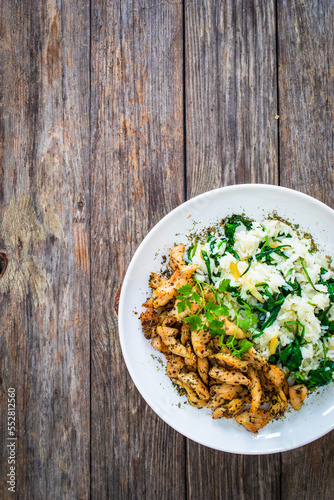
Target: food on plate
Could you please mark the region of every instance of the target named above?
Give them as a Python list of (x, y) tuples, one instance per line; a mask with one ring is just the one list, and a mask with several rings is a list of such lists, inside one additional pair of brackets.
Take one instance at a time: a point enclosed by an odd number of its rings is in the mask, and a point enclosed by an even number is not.
[(141, 318), (144, 335), (167, 359), (167, 374), (176, 386), (187, 395), (190, 404), (198, 408), (207, 407), (213, 409), (213, 418), (233, 418), (248, 430), (255, 433), (273, 419), (281, 418), (290, 406), (299, 411), (309, 391), (332, 381), (334, 372), (334, 274), (330, 266), (330, 259), (318, 251), (311, 237), (277, 218), (266, 219), (260, 223), (239, 215), (232, 215), (214, 227), (194, 236), (187, 248), (182, 242), (170, 250), (169, 275), (151, 272), (148, 283), (153, 290), (152, 296), (146, 300)]

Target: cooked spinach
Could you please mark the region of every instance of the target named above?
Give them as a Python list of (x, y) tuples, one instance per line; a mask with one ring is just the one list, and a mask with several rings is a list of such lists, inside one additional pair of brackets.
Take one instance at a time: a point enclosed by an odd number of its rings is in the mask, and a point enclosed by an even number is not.
[(225, 256), (225, 253), (229, 253), (233, 255), (238, 261), (240, 257), (239, 257), (238, 253), (234, 250), (233, 245), (234, 245), (234, 241), (232, 241), (232, 244), (227, 238), (223, 238), (223, 242), (227, 243), (226, 244), (226, 246), (224, 254)]
[(292, 282), (291, 278), (290, 280), (286, 280), (286, 282), (292, 289), (292, 291), (288, 293), (290, 293), (295, 294), (301, 297), (302, 293), (302, 291), (300, 283), (296, 279)]
[(301, 351), (299, 342), (294, 341), (286, 346), (280, 354), (279, 356), (279, 360), (283, 366), (286, 366), (290, 371), (294, 372), (298, 371), (301, 365), (303, 359)]
[(332, 381), (334, 373), (334, 361), (328, 360), (323, 360), (320, 364), (320, 368), (311, 370), (308, 375), (308, 381), (299, 373), (295, 373), (294, 376), (297, 383), (302, 383), (306, 385), (310, 389), (314, 389), (328, 384)]
[(325, 281), (322, 276), (327, 272), (327, 270), (323, 268), (321, 268), (320, 278), (319, 280), (319, 284), (322, 284), (326, 286), (330, 297), (331, 302), (334, 302), (334, 278), (330, 278), (330, 279)]
[(329, 321), (328, 314), (332, 306), (332, 304), (331, 304), (325, 309), (315, 313), (315, 316), (319, 319), (321, 326), (325, 327), (327, 328), (325, 332), (320, 338), (320, 340), (327, 339), (331, 337), (334, 333), (334, 321)]
[(207, 268), (209, 280), (210, 283), (212, 283), (212, 278), (211, 267), (210, 260), (208, 256), (206, 251), (205, 250), (201, 250), (201, 252), (202, 256)]
[(305, 260), (301, 257), (299, 259), (300, 261), (305, 274), (308, 281), (312, 287), (316, 292), (322, 292), (316, 288), (311, 279), (306, 268)]
[(269, 245), (268, 236), (265, 236), (265, 241), (260, 244), (259, 247), (260, 252), (258, 252), (255, 256), (256, 260), (259, 261), (266, 262), (264, 263), (270, 264), (273, 260), (270, 255), (273, 253), (275, 253), (280, 256), (286, 259), (289, 258), (283, 253), (282, 248), (290, 247), (291, 249), (291, 245), (282, 245), (275, 247), (273, 247)]
[(248, 271), (250, 268), (252, 264), (253, 259), (251, 258), (250, 257), (247, 268), (246, 269), (241, 275), (240, 277), (244, 276)]
[[(285, 327), (291, 331), (293, 329), (288, 325), (296, 325), (296, 329), (294, 333), (295, 337), (293, 341), (284, 348), (281, 352), (279, 356), (279, 362), (293, 372), (297, 372), (300, 368), (303, 358), (301, 350), (301, 345), (303, 344), (305, 332), (305, 327), (298, 321), (289, 321), (285, 323)], [(303, 328), (301, 334), (299, 337), (299, 327)]]
[(290, 293), (290, 292), (282, 287), (279, 292), (273, 295), (270, 293), (268, 284), (264, 284), (263, 286), (265, 290), (266, 300), (265, 304), (258, 306), (251, 306), (251, 308), (258, 311), (258, 329), (261, 331), (252, 337), (256, 338), (262, 335), (265, 329), (272, 325), (276, 320), (286, 296)]
[(223, 293), (224, 291), (230, 292), (233, 297), (237, 297), (240, 295), (241, 291), (238, 286), (234, 287), (230, 285), (230, 279), (223, 279), (220, 283), (218, 287), (218, 290)]
[(235, 232), (238, 226), (243, 224), (248, 232), (252, 227), (252, 221), (246, 218), (241, 215), (233, 215), (225, 219), (223, 223), (224, 230), (225, 234), (225, 238), (223, 240), (226, 244), (225, 253), (230, 253), (237, 259), (239, 259), (239, 256), (233, 247), (234, 245), (234, 240)]
[(224, 229), (225, 235), (230, 242), (234, 242), (234, 238), (235, 232), (238, 226), (242, 224), (246, 227), (247, 230), (250, 230), (252, 227), (252, 221), (246, 218), (241, 215), (232, 215), (232, 216), (225, 219), (224, 224)]
[(186, 264), (187, 263), (191, 263), (194, 256), (196, 252), (198, 244), (198, 240), (196, 240), (194, 244), (190, 246), (187, 252)]
[(270, 356), (268, 362), (269, 360), (269, 363), (277, 365), (279, 362), (279, 357), (280, 353), (279, 349), (275, 352), (276, 353)]
[[(300, 368), (303, 358), (301, 350), (301, 346), (304, 342), (305, 328), (299, 321), (290, 321), (285, 323), (286, 328), (292, 331), (291, 327), (288, 325), (296, 325), (296, 330), (294, 333), (295, 337), (293, 341), (286, 346), (281, 350), (277, 349), (276, 353), (270, 356), (269, 362), (276, 365), (279, 363), (286, 367), (292, 372), (297, 372)], [(303, 328), (301, 334), (299, 335), (299, 327)]]
[(219, 265), (219, 259), (216, 252), (214, 255), (214, 248), (216, 244), (216, 240), (212, 238), (212, 235), (210, 235), (207, 241), (208, 242), (210, 242), (210, 250), (211, 254), (210, 256), (213, 260), (216, 266), (218, 267)]

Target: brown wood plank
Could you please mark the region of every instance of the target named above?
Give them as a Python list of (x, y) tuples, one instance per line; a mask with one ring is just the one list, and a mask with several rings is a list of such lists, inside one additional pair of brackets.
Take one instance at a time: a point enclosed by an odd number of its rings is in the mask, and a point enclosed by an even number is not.
[(250, 3), (242, 0), (221, 2), (195, 0), (185, 2), (186, 67), (187, 184), (189, 197), (214, 188), (230, 184), (249, 182), (262, 182), (274, 184), (278, 183), (277, 142), (277, 119), (276, 56), (275, 23), (275, 1)]
[[(280, 94), (279, 98), (280, 118), (280, 147), (281, 181), (282, 185), (300, 190), (317, 198), (334, 208), (333, 179), (333, 109), (334, 87), (333, 59), (334, 45), (333, 39), (334, 9), (333, 2), (321, 1), (298, 2), (298, 1), (278, 1), (279, 57), (279, 80)], [(334, 439), (334, 431), (310, 445), (282, 454), (282, 498), (290, 500), (302, 497), (307, 500), (332, 498), (334, 486), (334, 463), (333, 459)]]
[[(187, 449), (188, 465), (188, 485), (187, 498), (192, 499), (205, 498), (230, 499), (280, 499), (280, 454), (267, 456), (251, 456), (230, 454), (208, 449), (203, 446), (192, 443)], [(208, 492), (204, 497), (204, 490)], [(203, 486), (198, 485), (203, 482)]]
[[(89, 490), (89, 281), (89, 139), (89, 11), (86, 3), (74, 1), (67, 5), (51, 0), (43, 2), (15, 2), (4, 0), (0, 8), (1, 31), (0, 58), (1, 73), (0, 214), (0, 250), (8, 255), (8, 267), (0, 281), (0, 294), (1, 460), (0, 498), (28, 499), (53, 498), (86, 498)], [(8, 491), (4, 480), (8, 471), (6, 440), (7, 387), (16, 388), (16, 495)]]
[[(253, 3), (242, 1), (212, 2), (198, 0), (185, 2), (186, 69), (186, 132), (187, 184), (189, 197), (223, 185), (247, 182), (265, 182), (274, 184), (278, 183), (277, 111), (275, 5), (274, 1)], [(188, 441), (187, 458), (188, 498), (280, 499), (280, 455), (249, 457), (217, 452)]]
[(135, 499), (180, 498), (185, 492), (184, 461), (184, 438), (162, 422), (145, 403), (135, 388), (127, 372), (122, 356), (118, 338), (117, 321), (113, 306), (114, 299), (134, 251), (149, 229), (164, 215), (183, 200), (183, 181), (182, 32), (182, 6), (180, 1), (113, 1), (92, 0), (92, 128), (94, 132), (92, 144), (92, 306), (92, 445), (91, 495), (93, 499), (110, 498)]
[(279, 54), (279, 81), (280, 95), (279, 99), (280, 117), (280, 167), (281, 184), (309, 194), (334, 207), (334, 192), (330, 187), (334, 182), (333, 157), (333, 110), (334, 88), (333, 62), (334, 42), (333, 35), (334, 13), (334, 4), (325, 0), (304, 2), (281, 0), (278, 4)]

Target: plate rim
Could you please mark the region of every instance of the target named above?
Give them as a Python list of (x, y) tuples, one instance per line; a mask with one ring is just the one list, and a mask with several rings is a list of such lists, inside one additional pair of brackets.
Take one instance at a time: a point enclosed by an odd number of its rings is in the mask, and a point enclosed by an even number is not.
[(304, 441), (299, 441), (298, 444), (288, 447), (283, 445), (278, 449), (269, 449), (265, 451), (260, 450), (247, 450), (243, 451), (211, 446), (204, 442), (199, 438), (194, 439), (194, 437), (189, 435), (186, 430), (179, 428), (176, 422), (170, 422), (168, 418), (161, 416), (158, 406), (151, 400), (138, 380), (135, 372), (127, 356), (127, 349), (124, 340), (122, 319), (125, 311), (125, 299), (126, 289), (130, 280), (129, 277), (136, 263), (136, 259), (147, 238), (157, 231), (171, 216), (185, 208), (187, 204), (194, 203), (195, 201), (208, 195), (213, 196), (221, 192), (250, 189), (250, 190), (263, 189), (267, 192), (271, 190), (277, 193), (281, 192), (290, 193), (300, 198), (316, 204), (334, 217), (334, 210), (323, 202), (307, 194), (295, 189), (270, 184), (260, 183), (245, 183), (226, 186), (207, 191), (191, 198), (180, 204), (169, 212), (157, 222), (143, 238), (131, 259), (123, 280), (120, 296), (118, 318), (118, 335), (120, 342), (123, 357), (128, 371), (134, 384), (141, 396), (149, 406), (163, 422), (188, 439), (203, 446), (223, 452), (241, 455), (266, 455), (280, 453), (293, 450), (307, 445), (319, 439), (329, 433), (334, 429), (334, 421), (330, 428), (320, 432), (310, 440), (306, 437)]

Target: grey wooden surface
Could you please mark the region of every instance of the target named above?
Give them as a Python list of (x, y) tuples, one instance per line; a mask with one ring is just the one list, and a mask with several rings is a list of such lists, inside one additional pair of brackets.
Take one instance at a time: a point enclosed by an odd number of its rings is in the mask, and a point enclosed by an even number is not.
[[(0, 6), (0, 266), (0, 422), (0, 498), (41, 499), (256, 499), (328, 499), (334, 488), (333, 431), (316, 442), (290, 452), (265, 456), (243, 456), (218, 452), (189, 441), (162, 422), (141, 398), (126, 370), (119, 345), (114, 300), (132, 256), (143, 237), (170, 210), (192, 196), (220, 186), (246, 182), (263, 182), (291, 187), (314, 196), (334, 208), (333, 131), (333, 43), (334, 3), (328, 0), (270, 0), (266, 1), (160, 0), (44, 0), (21, 1), (3, 0)], [(7, 490), (7, 388), (16, 388), (16, 494)]]

